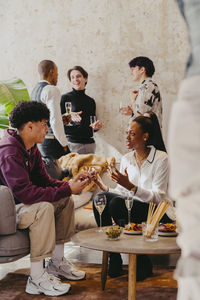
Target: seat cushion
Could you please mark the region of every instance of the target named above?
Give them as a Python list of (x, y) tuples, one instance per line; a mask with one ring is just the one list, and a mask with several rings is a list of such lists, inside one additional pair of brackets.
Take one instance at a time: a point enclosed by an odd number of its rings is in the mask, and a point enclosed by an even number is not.
[[(97, 225), (94, 217), (93, 210), (87, 209), (83, 208), (85, 207), (81, 207), (75, 210), (75, 231), (77, 232), (83, 230), (89, 229), (95, 227), (97, 227)], [(92, 204), (92, 201), (90, 201), (89, 204)]]
[(17, 230), (15, 234), (8, 235), (4, 236), (0, 236), (0, 262), (7, 262), (15, 260), (14, 257), (18, 257), (15, 259), (17, 259), (26, 255), (29, 254), (30, 248), (29, 235), (29, 231), (27, 230)]
[(93, 192), (88, 191), (84, 193), (79, 195), (72, 195), (72, 199), (74, 200), (74, 208), (76, 209), (85, 205), (90, 201), (93, 194), (91, 193)]
[(3, 235), (12, 234), (16, 232), (16, 215), (14, 199), (12, 194), (8, 187), (0, 185), (0, 235), (3, 234)]

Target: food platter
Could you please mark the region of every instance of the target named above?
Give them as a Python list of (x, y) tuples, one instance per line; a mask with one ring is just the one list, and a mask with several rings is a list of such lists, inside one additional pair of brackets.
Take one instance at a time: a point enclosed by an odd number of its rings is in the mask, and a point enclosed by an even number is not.
[(142, 234), (142, 229), (141, 231), (127, 230), (125, 228), (123, 232), (126, 234), (133, 235), (138, 235)]
[(159, 237), (160, 236), (166, 236), (168, 237), (173, 236), (177, 236), (176, 225), (171, 223), (167, 223), (165, 224), (160, 224), (158, 232)]
[(142, 226), (141, 224), (131, 223), (131, 228), (125, 227), (123, 231), (125, 234), (135, 235), (139, 235), (142, 234)]
[(158, 231), (158, 235), (161, 236), (169, 236), (167, 237), (173, 236), (177, 236), (177, 232), (176, 231), (174, 232), (166, 232)]

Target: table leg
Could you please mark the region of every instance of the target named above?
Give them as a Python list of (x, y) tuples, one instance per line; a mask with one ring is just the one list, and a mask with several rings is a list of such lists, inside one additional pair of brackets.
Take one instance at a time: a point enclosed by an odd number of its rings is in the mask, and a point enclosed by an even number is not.
[(129, 253), (129, 267), (128, 284), (128, 300), (136, 300), (136, 255), (131, 253), (130, 255)]
[(107, 251), (103, 251), (102, 264), (101, 279), (102, 290), (106, 289), (105, 288), (107, 277), (108, 260), (108, 253)]

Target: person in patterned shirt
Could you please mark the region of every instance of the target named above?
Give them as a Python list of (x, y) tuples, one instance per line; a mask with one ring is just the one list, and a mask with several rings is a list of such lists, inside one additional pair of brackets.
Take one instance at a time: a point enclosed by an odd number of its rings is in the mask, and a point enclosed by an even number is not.
[(131, 93), (131, 106), (126, 107), (121, 109), (120, 112), (125, 115), (129, 115), (133, 117), (133, 119), (140, 115), (142, 115), (148, 111), (154, 112), (157, 116), (159, 121), (160, 127), (162, 127), (162, 101), (158, 86), (152, 79), (155, 69), (153, 62), (147, 57), (140, 56), (130, 60), (129, 64), (131, 71), (132, 76), (134, 81), (140, 84), (138, 90), (133, 90)]

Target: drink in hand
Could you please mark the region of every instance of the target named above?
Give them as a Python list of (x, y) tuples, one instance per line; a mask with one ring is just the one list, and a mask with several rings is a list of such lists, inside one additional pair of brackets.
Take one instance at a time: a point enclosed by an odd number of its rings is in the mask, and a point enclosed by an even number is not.
[(71, 114), (71, 102), (66, 102), (65, 104), (66, 112), (67, 114)]

